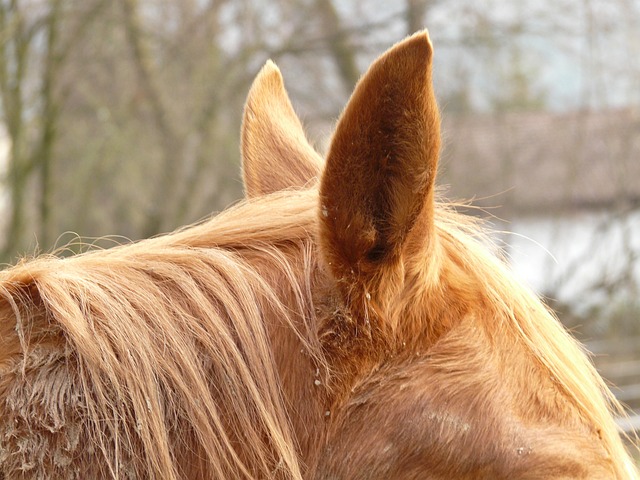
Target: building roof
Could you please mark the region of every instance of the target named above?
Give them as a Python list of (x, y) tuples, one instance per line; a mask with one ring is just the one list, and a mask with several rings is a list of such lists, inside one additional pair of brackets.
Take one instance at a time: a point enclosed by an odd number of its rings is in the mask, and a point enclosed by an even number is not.
[(473, 203), (485, 207), (502, 206), (510, 212), (539, 214), (554, 210), (567, 210), (609, 208), (640, 208), (640, 111), (633, 108), (593, 112), (586, 111), (563, 114), (544, 112), (524, 112), (520, 113), (445, 115), (443, 123), (444, 148), (439, 183), (451, 185), (446, 195), (450, 198), (473, 199)]

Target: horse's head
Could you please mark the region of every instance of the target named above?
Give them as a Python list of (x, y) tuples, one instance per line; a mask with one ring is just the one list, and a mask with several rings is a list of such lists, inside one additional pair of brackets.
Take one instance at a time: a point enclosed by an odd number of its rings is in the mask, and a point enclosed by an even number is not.
[(607, 478), (622, 471), (622, 449), (602, 394), (603, 386), (594, 369), (542, 304), (512, 279), (499, 262), (483, 252), (483, 247), (469, 238), (472, 224), (436, 202), (434, 185), (440, 146), (440, 120), (431, 80), (433, 49), (428, 35), (423, 31), (394, 46), (374, 63), (360, 80), (336, 127), (324, 165), (308, 141), (288, 99), (278, 69), (270, 61), (255, 80), (246, 106), (242, 136), (244, 178), (247, 197), (257, 197), (288, 189), (318, 189), (315, 243), (319, 258), (319, 275), (314, 287), (315, 320), (320, 343), (328, 365), (325, 445), (310, 462), (318, 478)]
[(583, 353), (536, 297), (519, 285), (476, 239), (474, 225), (435, 200), (434, 186), (440, 142), (439, 117), (431, 81), (432, 46), (426, 33), (419, 33), (389, 49), (363, 76), (337, 125), (325, 163), (310, 145), (287, 97), (279, 70), (269, 62), (257, 77), (246, 105), (242, 135), (243, 168), (247, 200), (206, 222), (161, 237), (65, 259), (44, 256), (0, 272), (0, 478), (167, 478), (377, 479), (636, 478), (617, 433), (607, 401), (617, 404)]

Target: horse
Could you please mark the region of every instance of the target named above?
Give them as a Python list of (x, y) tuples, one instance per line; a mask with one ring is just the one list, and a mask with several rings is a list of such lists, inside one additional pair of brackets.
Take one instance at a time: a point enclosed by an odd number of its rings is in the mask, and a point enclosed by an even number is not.
[(488, 247), (482, 227), (441, 198), (434, 185), (440, 148), (440, 119), (432, 84), (432, 42), (424, 30), (396, 44), (374, 62), (360, 80), (339, 119), (325, 160), (311, 146), (287, 95), (279, 69), (270, 61), (261, 69), (250, 90), (243, 117), (241, 145), (245, 199), (212, 218), (165, 235), (104, 250), (94, 250), (64, 259), (49, 255), (24, 260), (0, 273), (0, 479), (358, 479), (636, 479), (639, 475), (613, 421), (622, 410), (584, 351), (539, 298), (515, 279), (497, 253)]

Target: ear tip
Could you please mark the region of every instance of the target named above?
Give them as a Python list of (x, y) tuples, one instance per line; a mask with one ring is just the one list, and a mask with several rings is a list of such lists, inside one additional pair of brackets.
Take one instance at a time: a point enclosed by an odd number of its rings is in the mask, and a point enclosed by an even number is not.
[(431, 45), (431, 41), (428, 29), (424, 28), (424, 29), (419, 30), (410, 35), (409, 35), (408, 39), (416, 39), (419, 41), (425, 41)]
[(256, 76), (249, 91), (247, 102), (250, 104), (254, 101), (267, 97), (274, 94), (281, 95), (284, 90), (284, 81), (281, 72), (275, 63), (271, 60), (267, 60)]
[(283, 84), (282, 75), (277, 65), (270, 59), (268, 59), (263, 66), (257, 76), (256, 80), (260, 79), (265, 80), (269, 79), (277, 81)]
[(413, 49), (418, 50), (425, 56), (430, 57), (433, 52), (433, 45), (427, 28), (416, 32), (410, 36), (396, 44), (395, 48), (402, 49)]
[(275, 62), (271, 59), (268, 59), (265, 63), (261, 70), (261, 71), (265, 71), (281, 73), (278, 67)]

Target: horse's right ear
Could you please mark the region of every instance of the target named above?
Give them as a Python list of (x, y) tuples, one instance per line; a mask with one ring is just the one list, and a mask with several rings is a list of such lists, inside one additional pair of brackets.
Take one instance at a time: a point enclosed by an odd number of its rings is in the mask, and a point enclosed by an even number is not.
[(323, 256), (333, 275), (338, 281), (349, 304), (367, 306), (365, 316), (371, 312), (371, 305), (383, 309), (389, 288), (401, 288), (407, 256), (419, 258), (429, 246), (433, 231), (434, 185), (440, 142), (440, 121), (431, 79), (432, 45), (426, 32), (420, 32), (393, 47), (373, 64), (359, 82), (340, 119), (331, 143), (320, 187), (320, 240)]
[(286, 92), (280, 71), (272, 61), (268, 61), (255, 79), (249, 93), (244, 112), (241, 136), (241, 147), (245, 193), (247, 197), (259, 196), (288, 188), (303, 187), (311, 183), (319, 176), (323, 161), (307, 140), (301, 123), (293, 108)]

